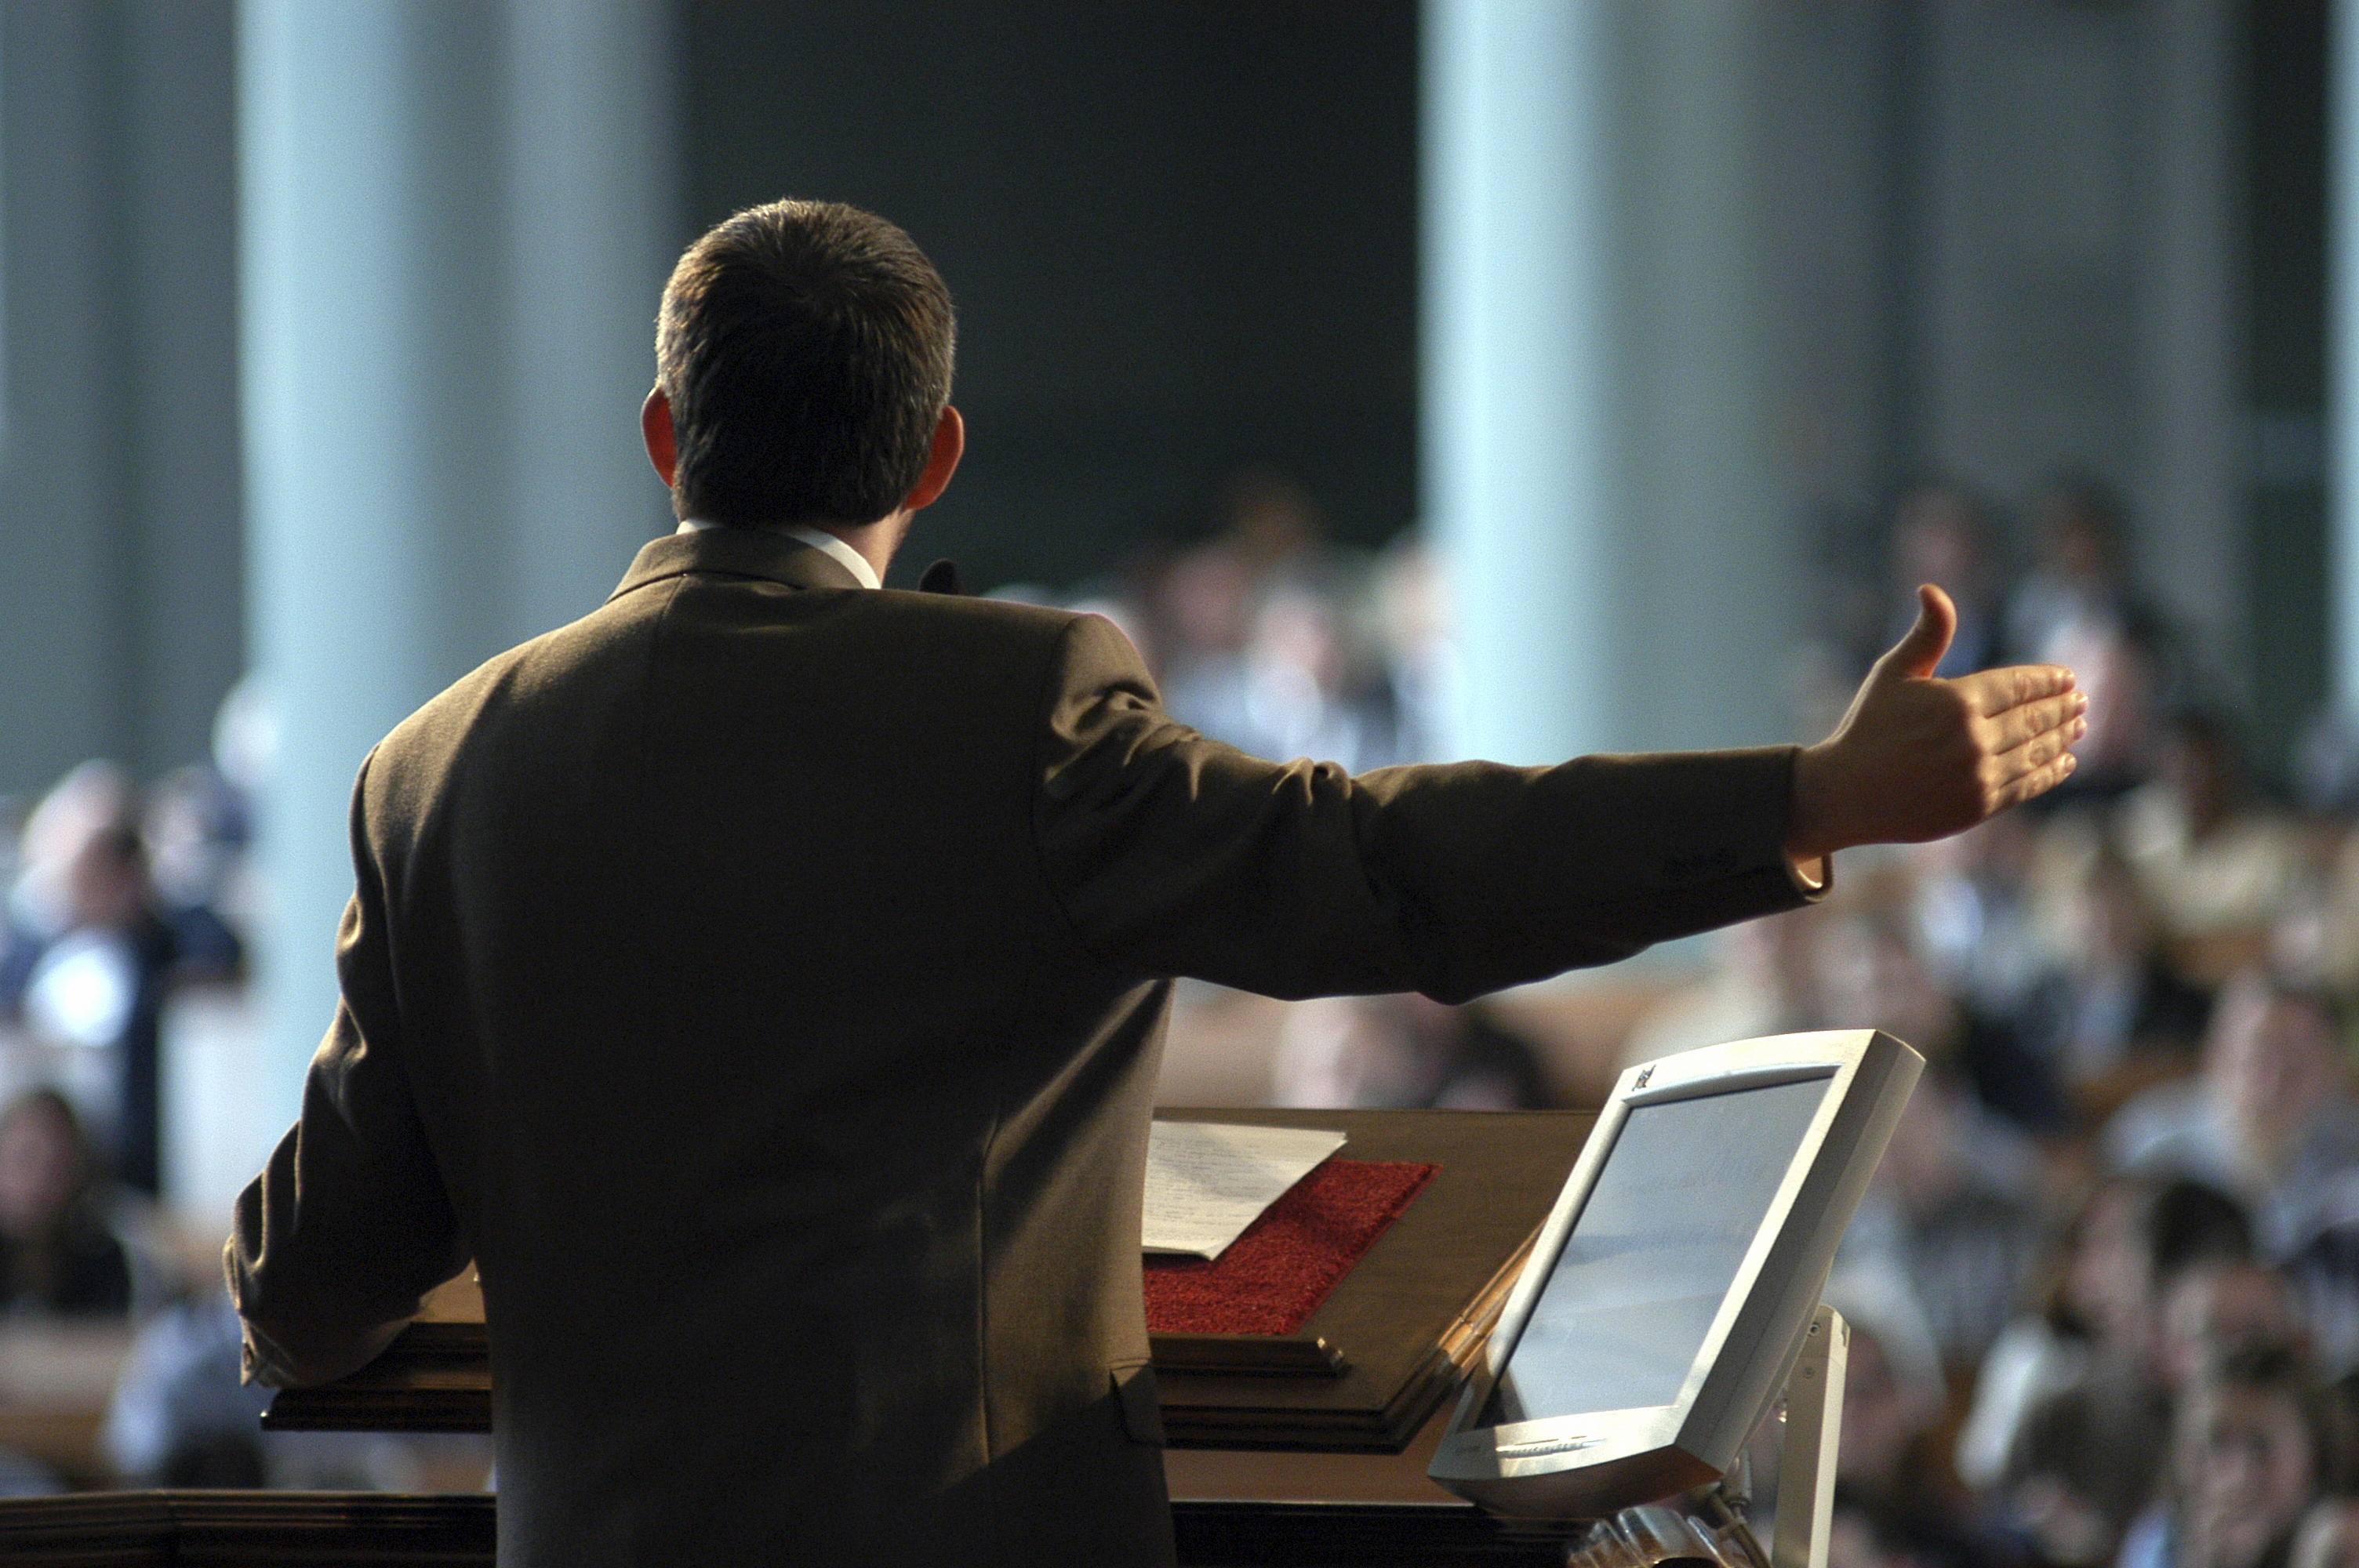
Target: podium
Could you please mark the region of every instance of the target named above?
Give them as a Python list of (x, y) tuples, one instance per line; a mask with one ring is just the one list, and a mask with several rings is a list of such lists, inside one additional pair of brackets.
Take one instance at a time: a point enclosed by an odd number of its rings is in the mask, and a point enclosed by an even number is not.
[[(1341, 1130), (1344, 1160), (1430, 1163), (1436, 1172), (1291, 1335), (1158, 1336), (1153, 1346), (1172, 1471), (1175, 1520), (1182, 1563), (1562, 1563), (1563, 1540), (1492, 1519), (1426, 1484), (1413, 1440), (1431, 1433), (1485, 1339), (1595, 1118), (1576, 1112), (1169, 1109), (1169, 1119)], [(275, 1518), (319, 1547), (336, 1541), (321, 1561), (491, 1563), (491, 1498), (411, 1498), (394, 1509), (325, 1494), (120, 1494), (125, 1532), (166, 1553), (219, 1530), (249, 1541)], [(490, 1368), (480, 1296), (464, 1279), (443, 1290), (375, 1362), (337, 1383), (277, 1394), (263, 1422), (269, 1429), (484, 1433), (491, 1428)], [(0, 1547), (37, 1562), (44, 1526), (89, 1529), (103, 1500), (82, 1498), (0, 1508)]]
[[(1440, 1408), (1473, 1362), (1594, 1119), (1588, 1112), (1169, 1109), (1166, 1119), (1340, 1130), (1347, 1140), (1338, 1158), (1428, 1162), (1440, 1169), (1291, 1336), (1156, 1336), (1153, 1345), (1167, 1441), (1174, 1447), (1398, 1454)], [(490, 1372), (479, 1294), (449, 1289), (368, 1368), (335, 1383), (279, 1393), (264, 1420), (272, 1430), (490, 1431)]]

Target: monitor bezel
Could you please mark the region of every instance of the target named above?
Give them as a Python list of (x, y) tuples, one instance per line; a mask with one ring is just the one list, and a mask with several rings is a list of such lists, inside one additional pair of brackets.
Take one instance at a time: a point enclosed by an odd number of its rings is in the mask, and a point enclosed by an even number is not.
[[(1497, 1512), (1547, 1518), (1596, 1517), (1706, 1483), (1724, 1472), (1781, 1389), (1807, 1330), (1833, 1254), (1923, 1065), (1916, 1052), (1886, 1033), (1861, 1029), (1778, 1035), (1710, 1047), (1631, 1066), (1621, 1075), (1538, 1238), (1428, 1469), (1433, 1480)], [(1472, 1424), (1488, 1403), (1634, 1108), (1824, 1077), (1832, 1082), (1793, 1152), (1672, 1403), (1618, 1411), (1571, 1412), (1487, 1426)]]

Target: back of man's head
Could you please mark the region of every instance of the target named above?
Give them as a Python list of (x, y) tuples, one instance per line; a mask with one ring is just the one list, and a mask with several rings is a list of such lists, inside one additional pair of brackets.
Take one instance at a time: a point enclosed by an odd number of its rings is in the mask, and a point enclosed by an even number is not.
[(679, 262), (662, 297), (657, 343), (658, 384), (669, 403), (677, 453), (674, 495), (678, 514), (723, 525), (868, 523), (894, 512), (920, 477), (951, 384), (955, 324), (949, 294), (933, 266), (904, 232), (880, 218), (841, 204), (787, 200), (739, 211), (698, 239)]

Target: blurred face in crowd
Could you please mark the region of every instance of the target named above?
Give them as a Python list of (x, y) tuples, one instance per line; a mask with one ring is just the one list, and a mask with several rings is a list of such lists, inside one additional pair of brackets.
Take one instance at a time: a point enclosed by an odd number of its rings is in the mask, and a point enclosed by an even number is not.
[(82, 1157), (78, 1139), (65, 1113), (51, 1100), (40, 1098), (22, 1101), (0, 1119), (0, 1235), (20, 1240), (38, 1238), (53, 1229), (75, 1195), (82, 1176)]
[(2281, 1277), (2254, 1261), (2223, 1261), (2195, 1266), (2179, 1274), (2169, 1289), (2161, 1307), (2161, 1363), (2166, 1380), (2174, 1388), (2190, 1386), (2204, 1367), (2229, 1354), (2271, 1346), (2296, 1347), (2304, 1340), (2304, 1330), (2290, 1288)]
[(1951, 490), (1930, 489), (1908, 497), (1900, 508), (1894, 543), (1896, 580), (1908, 589), (1923, 580), (1940, 583), (1961, 600), (1974, 598), (1983, 587), (1984, 556), (1982, 525), (1972, 500)]
[(1257, 665), (1289, 672), (1321, 693), (1332, 694), (1342, 687), (1345, 659), (1332, 610), (1318, 594), (1291, 589), (1272, 592), (1254, 618), (1249, 652)]
[(2038, 508), (2038, 528), (2043, 565), (2068, 579), (2093, 586), (2109, 586), (2116, 575), (2113, 525), (2082, 497), (2066, 489), (2044, 497)]
[(2258, 976), (2239, 976), (2223, 992), (2206, 1046), (2205, 1071), (2209, 1087), (2258, 1179), (2272, 1179), (2314, 1117), (2343, 1087), (2341, 1064), (2331, 1021), (2314, 999), (2273, 992)]
[(2083, 1217), (2078, 1241), (2070, 1259), (2065, 1283), (2066, 1295), (2075, 1313), (2089, 1323), (2101, 1340), (2136, 1346), (2149, 1335), (2153, 1317), (2150, 1303), (2151, 1269), (2140, 1219), (2146, 1192), (2136, 1183), (2114, 1182), (2102, 1187), (2092, 1200)]
[(2256, 1568), (2275, 1542), (2289, 1535), (2311, 1500), (2316, 1478), (2309, 1429), (2294, 1399), (2284, 1391), (2224, 1385), (2194, 1389), (2183, 1400), (2175, 1445), (2174, 1469), (2180, 1502), (2183, 1547), (2178, 1568)]
[(126, 828), (114, 827), (94, 834), (75, 854), (69, 871), (69, 905), (72, 925), (81, 929), (125, 930), (135, 924), (146, 903), (147, 882), (144, 855), (136, 835)]

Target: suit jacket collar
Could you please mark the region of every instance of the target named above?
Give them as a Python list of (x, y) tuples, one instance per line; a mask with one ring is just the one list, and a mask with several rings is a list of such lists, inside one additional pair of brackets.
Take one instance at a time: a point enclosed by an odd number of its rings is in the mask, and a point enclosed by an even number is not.
[(664, 579), (692, 573), (760, 579), (792, 588), (860, 589), (864, 587), (846, 568), (821, 550), (781, 534), (763, 529), (715, 528), (661, 536), (643, 546), (611, 600)]

